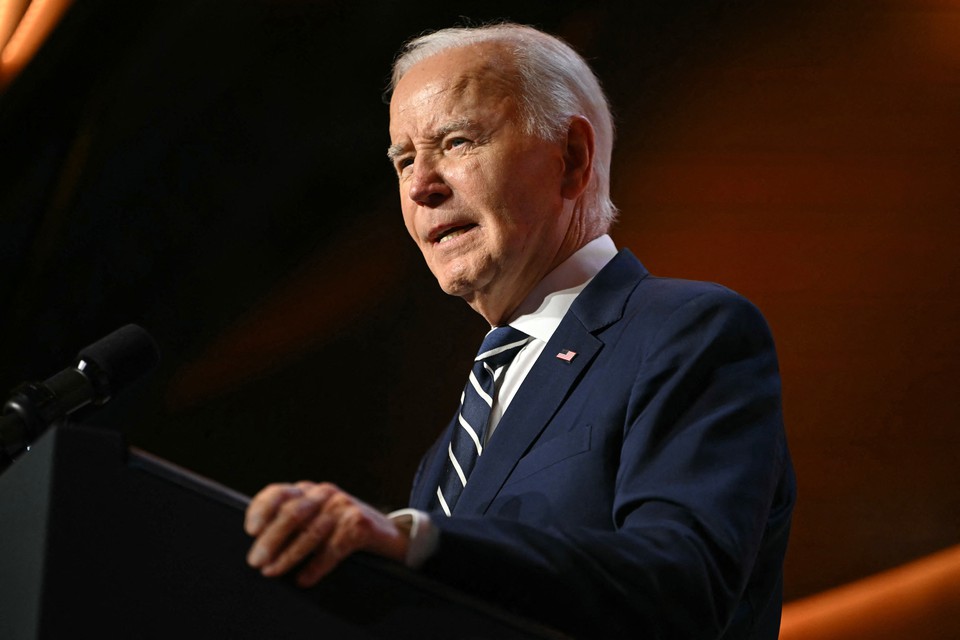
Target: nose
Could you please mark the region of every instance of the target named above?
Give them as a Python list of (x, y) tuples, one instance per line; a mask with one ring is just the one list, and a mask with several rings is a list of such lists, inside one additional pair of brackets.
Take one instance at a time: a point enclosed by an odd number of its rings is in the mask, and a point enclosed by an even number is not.
[(409, 187), (409, 198), (421, 206), (429, 208), (438, 207), (452, 195), (452, 190), (444, 179), (436, 164), (429, 159), (422, 156), (416, 159), (413, 166), (413, 174)]

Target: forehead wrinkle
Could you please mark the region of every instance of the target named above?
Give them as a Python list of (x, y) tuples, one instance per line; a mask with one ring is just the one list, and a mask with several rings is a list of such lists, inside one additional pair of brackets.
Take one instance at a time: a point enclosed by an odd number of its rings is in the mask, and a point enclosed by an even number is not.
[[(416, 102), (421, 104), (431, 100), (435, 100), (445, 93), (451, 94), (453, 103), (460, 103), (469, 93), (481, 91), (489, 101), (496, 97), (501, 100), (506, 99), (516, 102), (517, 80), (513, 62), (508, 56), (504, 56), (499, 43), (486, 43), (478, 48), (483, 53), (472, 68), (463, 69), (460, 73), (429, 83), (417, 98)], [(431, 132), (429, 123), (421, 137), (431, 142), (439, 140), (453, 131), (464, 129), (475, 128), (478, 122), (468, 117), (459, 117), (439, 125)], [(387, 159), (394, 160), (407, 151), (409, 145), (401, 142), (391, 145), (387, 151)], [(397, 105), (398, 114), (406, 112), (412, 105)], [(434, 114), (433, 120), (440, 120), (439, 114)]]
[(446, 123), (437, 128), (435, 132), (427, 137), (433, 139), (440, 139), (455, 131), (471, 129), (476, 127), (476, 122), (472, 118), (466, 117), (460, 117)]
[[(416, 107), (417, 104), (422, 104), (435, 98), (439, 95), (449, 90), (448, 86), (428, 86), (427, 88), (433, 90), (424, 96), (425, 91), (420, 91), (416, 97), (416, 103), (412, 105), (410, 104), (401, 104), (397, 105), (397, 115), (401, 115)], [(405, 152), (408, 145), (404, 142), (400, 142), (392, 144), (388, 147), (387, 154), (388, 159), (394, 160)], [(390, 119), (393, 120), (393, 114)]]
[[(425, 133), (422, 137), (430, 142), (438, 142), (452, 132), (473, 129), (478, 125), (474, 119), (467, 117), (460, 117), (445, 123), (437, 127), (434, 131)], [(390, 146), (387, 151), (387, 156), (389, 160), (394, 160), (405, 152), (407, 145), (403, 143), (397, 143)]]

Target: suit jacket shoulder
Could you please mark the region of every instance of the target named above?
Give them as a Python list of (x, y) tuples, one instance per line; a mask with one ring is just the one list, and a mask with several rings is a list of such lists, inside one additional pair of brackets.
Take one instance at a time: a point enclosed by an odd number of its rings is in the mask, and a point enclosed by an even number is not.
[[(651, 276), (629, 252), (620, 252), (577, 298), (518, 392), (476, 466), (451, 518), (434, 519), (441, 532), (440, 548), (423, 570), (578, 633), (604, 619), (603, 636), (706, 637), (776, 636), (780, 601), (780, 578), (794, 488), (780, 411), (780, 385), (774, 348), (767, 325), (755, 307), (739, 295), (719, 285)], [(416, 495), (425, 495), (443, 463), (439, 454), (426, 461)], [(572, 359), (556, 358), (559, 352), (576, 353)]]

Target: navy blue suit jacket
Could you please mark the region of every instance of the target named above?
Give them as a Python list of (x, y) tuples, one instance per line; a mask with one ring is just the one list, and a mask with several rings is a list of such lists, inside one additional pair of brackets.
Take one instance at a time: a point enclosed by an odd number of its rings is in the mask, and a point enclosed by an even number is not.
[[(772, 338), (760, 313), (747, 300), (719, 285), (653, 277), (629, 251), (621, 251), (579, 295), (516, 395), (484, 451), (449, 519), (438, 513), (431, 517), (440, 531), (439, 549), (423, 568), (423, 572), (583, 637), (678, 638), (776, 638), (782, 601), (782, 570), (795, 488), (781, 415), (779, 375)], [(436, 509), (435, 493), (453, 423), (422, 461), (413, 488), (411, 506), (426, 510)], [(555, 356), (565, 348), (577, 353), (569, 362)]]

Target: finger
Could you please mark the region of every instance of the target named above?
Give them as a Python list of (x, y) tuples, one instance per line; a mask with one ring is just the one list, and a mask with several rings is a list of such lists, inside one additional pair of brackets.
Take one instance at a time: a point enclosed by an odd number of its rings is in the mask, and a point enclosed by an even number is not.
[(277, 512), (281, 505), (288, 500), (303, 495), (303, 490), (296, 486), (288, 484), (271, 484), (256, 494), (249, 504), (245, 514), (244, 529), (251, 536), (258, 536), (266, 525), (275, 518)]
[(248, 554), (247, 563), (256, 568), (261, 568), (273, 562), (303, 526), (308, 522), (319, 512), (321, 504), (301, 494), (299, 497), (289, 499), (280, 505), (274, 516), (259, 533)]
[[(358, 550), (372, 550), (394, 559), (402, 560), (406, 549), (404, 537), (392, 521), (378, 511), (346, 494), (341, 494), (331, 497), (325, 508), (326, 513), (335, 514), (333, 519), (336, 525), (323, 546), (298, 574), (297, 579), (298, 584), (305, 587), (312, 586), (331, 571), (347, 556)], [(400, 549), (404, 551), (397, 553), (390, 553), (386, 550)]]
[(335, 520), (327, 514), (321, 512), (316, 514), (273, 560), (261, 568), (262, 574), (269, 577), (277, 576), (287, 572), (310, 555), (316, 553), (322, 554), (325, 549), (326, 543), (335, 526)]
[[(307, 492), (288, 499), (277, 507), (274, 516), (258, 535), (248, 554), (247, 561), (253, 567), (263, 569), (269, 565), (274, 565), (266, 575), (278, 575), (288, 570), (308, 555), (317, 544), (318, 536), (325, 538), (327, 533), (322, 522), (318, 522), (313, 530), (309, 530), (312, 522), (322, 511), (329, 497), (339, 491), (335, 486), (328, 484), (311, 485)], [(308, 531), (307, 537), (298, 544), (300, 533)]]
[(299, 587), (310, 587), (315, 585), (341, 562), (345, 556), (338, 550), (328, 547), (324, 547), (309, 560), (301, 571), (297, 574), (296, 581)]

